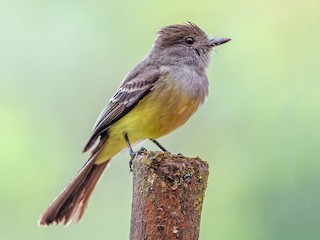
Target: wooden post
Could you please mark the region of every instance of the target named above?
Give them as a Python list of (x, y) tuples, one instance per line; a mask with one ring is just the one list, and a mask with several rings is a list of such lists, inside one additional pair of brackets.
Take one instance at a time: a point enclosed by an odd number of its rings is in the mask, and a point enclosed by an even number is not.
[(130, 240), (159, 240), (163, 239), (168, 240), (174, 239), (195, 240), (199, 238), (200, 222), (202, 206), (209, 172), (207, 163), (198, 158), (188, 158), (181, 155), (176, 155), (155, 151), (145, 151), (134, 159), (133, 166), (133, 193), (131, 223), (130, 236)]

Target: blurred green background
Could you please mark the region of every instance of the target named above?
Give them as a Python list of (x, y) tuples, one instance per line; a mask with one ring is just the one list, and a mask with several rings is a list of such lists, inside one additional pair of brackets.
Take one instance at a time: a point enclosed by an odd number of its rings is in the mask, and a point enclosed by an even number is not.
[[(233, 38), (231, 42), (218, 48), (207, 72), (210, 82), (210, 94), (206, 103), (186, 125), (172, 134), (161, 139), (161, 143), (173, 152), (180, 152), (188, 156), (199, 156), (210, 163), (211, 172), (203, 212), (200, 239), (244, 240), (283, 239), (320, 239), (320, 79), (319, 75), (320, 53), (319, 41), (320, 35), (320, 2), (315, 0), (297, 1), (235, 1), (142, 1), (38, 1), (34, 0), (16, 1), (0, 0), (0, 231), (0, 238), (5, 240), (18, 239), (128, 239), (130, 219), (132, 175), (128, 171), (128, 153), (116, 157), (97, 188), (81, 223), (63, 227), (37, 228), (38, 217), (82, 165), (88, 155), (81, 155), (81, 149), (89, 136), (97, 115), (115, 91), (126, 73), (147, 54), (159, 28), (166, 25), (191, 21), (197, 24), (212, 36)], [(156, 149), (154, 145), (147, 143), (144, 147)]]

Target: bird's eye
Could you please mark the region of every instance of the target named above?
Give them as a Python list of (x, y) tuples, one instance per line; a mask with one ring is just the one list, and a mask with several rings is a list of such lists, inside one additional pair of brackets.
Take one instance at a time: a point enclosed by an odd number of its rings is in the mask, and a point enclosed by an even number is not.
[(190, 45), (192, 45), (194, 43), (194, 39), (191, 37), (187, 37), (185, 40), (186, 43)]

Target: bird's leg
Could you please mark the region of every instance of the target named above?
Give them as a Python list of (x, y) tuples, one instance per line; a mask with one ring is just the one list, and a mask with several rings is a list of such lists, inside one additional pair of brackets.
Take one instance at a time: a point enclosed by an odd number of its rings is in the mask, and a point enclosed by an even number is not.
[(129, 166), (131, 173), (132, 171), (132, 166), (134, 158), (139, 154), (144, 151), (145, 151), (147, 150), (143, 147), (140, 148), (137, 152), (133, 151), (133, 150), (130, 143), (128, 136), (128, 134), (126, 133), (124, 133), (124, 136), (131, 158), (129, 162)]
[(131, 146), (127, 133), (124, 133), (124, 137), (129, 151), (130, 156), (134, 155), (135, 154)]
[(150, 138), (151, 141), (158, 146), (161, 150), (165, 152), (170, 152), (164, 148), (157, 140), (153, 139)]
[(133, 150), (130, 143), (127, 133), (125, 133), (124, 136), (129, 152), (129, 153), (131, 157), (129, 163), (130, 172), (132, 172), (132, 166), (133, 160), (136, 155), (136, 154)]

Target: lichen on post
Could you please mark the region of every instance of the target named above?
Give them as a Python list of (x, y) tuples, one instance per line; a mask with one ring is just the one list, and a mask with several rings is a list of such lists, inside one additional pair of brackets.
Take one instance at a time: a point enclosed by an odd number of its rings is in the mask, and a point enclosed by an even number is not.
[(164, 239), (169, 240), (173, 239), (194, 240), (199, 239), (200, 223), (202, 206), (209, 172), (207, 163), (198, 158), (189, 158), (180, 154), (174, 155), (166, 152), (152, 151), (144, 151), (133, 160), (133, 192), (130, 240), (145, 240)]

